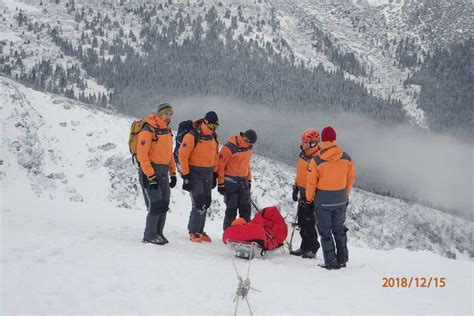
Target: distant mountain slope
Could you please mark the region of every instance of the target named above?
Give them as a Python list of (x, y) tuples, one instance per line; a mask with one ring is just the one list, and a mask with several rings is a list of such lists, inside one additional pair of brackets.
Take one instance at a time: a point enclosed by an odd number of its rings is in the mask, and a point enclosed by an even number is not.
[[(150, 44), (140, 33), (148, 27), (156, 26), (158, 30), (174, 30), (178, 42), (195, 35), (191, 31), (192, 26), (199, 22), (206, 31), (210, 10), (214, 6), (216, 17), (222, 20), (225, 27), (232, 29), (232, 38), (255, 42), (261, 47), (271, 47), (274, 51), (293, 58), (296, 64), (302, 61), (309, 66), (321, 65), (328, 71), (342, 70), (345, 77), (365, 85), (374, 95), (401, 101), (410, 120), (423, 127), (427, 126), (426, 116), (416, 103), (421, 86), (414, 84), (407, 84), (403, 81), (418, 69), (425, 56), (438, 48), (444, 48), (473, 34), (473, 7), (466, 1), (345, 1), (339, 0), (318, 2), (281, 0), (273, 1), (256, 1), (240, 0), (229, 3), (217, 0), (196, 1), (176, 0), (165, 2), (145, 0), (122, 1), (104, 0), (99, 2), (87, 0), (79, 1), (67, 0), (56, 2), (36, 0), (25, 0), (21, 2), (5, 0), (0, 5), (0, 46), (3, 46), (4, 72), (12, 76), (24, 74), (43, 59), (48, 58), (53, 65), (60, 64), (65, 75), (54, 78), (51, 86), (45, 83), (43, 89), (79, 98), (83, 101), (107, 104), (112, 86), (105, 87), (94, 79), (94, 71), (71, 50), (81, 42), (84, 53), (89, 48), (96, 50), (101, 58), (112, 58), (116, 49), (145, 55)], [(71, 46), (56, 46), (50, 36), (55, 33), (69, 41)], [(32, 79), (24, 77), (25, 82)]]

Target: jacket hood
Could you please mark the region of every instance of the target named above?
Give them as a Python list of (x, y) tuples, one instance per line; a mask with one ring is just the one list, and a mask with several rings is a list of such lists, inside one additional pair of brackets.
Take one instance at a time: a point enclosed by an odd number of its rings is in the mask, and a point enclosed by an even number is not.
[(212, 135), (213, 133), (213, 131), (209, 129), (205, 123), (204, 122), (204, 117), (193, 122), (193, 128), (200, 132), (203, 135)]
[(340, 159), (343, 155), (343, 150), (337, 145), (336, 141), (325, 141), (327, 142), (322, 142), (320, 145), (320, 151), (319, 156), (322, 160), (329, 161), (336, 161)]
[(305, 150), (304, 150), (300, 147), (302, 152), (303, 152), (305, 156), (310, 157), (315, 155), (320, 149), (320, 145), (318, 143), (318, 145), (312, 148), (311, 147)]
[(241, 148), (246, 148), (253, 147), (249, 143), (245, 141), (241, 135), (234, 135), (229, 138), (228, 141), (229, 142)]
[(160, 118), (154, 114), (150, 114), (145, 117), (144, 121), (151, 126), (155, 128), (158, 128), (163, 129), (168, 127), (168, 123), (164, 121)]

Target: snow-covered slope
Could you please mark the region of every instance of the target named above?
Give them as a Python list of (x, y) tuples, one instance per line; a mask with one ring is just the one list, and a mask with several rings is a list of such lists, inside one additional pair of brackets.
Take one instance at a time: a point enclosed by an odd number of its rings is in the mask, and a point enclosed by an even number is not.
[[(206, 230), (214, 239), (213, 244), (197, 245), (187, 241), (186, 225), (190, 206), (189, 197), (179, 189), (172, 190), (171, 211), (164, 231), (171, 243), (163, 247), (141, 244), (145, 216), (143, 201), (137, 186), (136, 173), (131, 164), (126, 143), (129, 125), (132, 118), (86, 106), (55, 95), (39, 93), (0, 76), (0, 106), (2, 121), (2, 284), (3, 298), (2, 311), (6, 313), (63, 313), (76, 312), (127, 313), (131, 312), (201, 314), (231, 314), (236, 281), (229, 253), (220, 240), (224, 204), (216, 192)], [(331, 273), (315, 267), (323, 259), (319, 253), (317, 260), (302, 260), (277, 251), (254, 261), (251, 279), (254, 287), (263, 292), (252, 292), (250, 298), (254, 312), (259, 314), (332, 312), (339, 313), (399, 312), (422, 313), (472, 313), (472, 262), (445, 258), (439, 255), (472, 257), (471, 238), (473, 224), (434, 210), (355, 190), (348, 215), (351, 258), (349, 269)], [(288, 217), (296, 206), (288, 199), (294, 170), (288, 166), (257, 156), (254, 162), (255, 187), (254, 196), (259, 206), (277, 204)], [(382, 289), (382, 277), (412, 277), (446, 277), (446, 288), (413, 289)], [(377, 250), (371, 248), (407, 248), (425, 251), (409, 251), (405, 249)]]
[[(13, 160), (18, 162), (29, 178), (31, 188), (35, 194), (52, 200), (61, 199), (98, 207), (111, 205), (131, 209), (143, 209), (141, 193), (137, 184), (136, 173), (128, 153), (127, 140), (130, 122), (134, 119), (107, 110), (92, 108), (69, 99), (28, 89), (2, 77), (0, 97), (4, 130), (3, 143), (8, 153), (5, 163), (8, 171)], [(471, 243), (472, 223), (433, 209), (356, 189), (349, 208), (348, 221), (352, 242), (376, 248), (389, 249), (400, 247), (415, 250), (428, 250), (451, 258), (474, 256)], [(293, 216), (296, 206), (291, 200), (290, 192), (294, 179), (294, 168), (256, 155), (254, 159), (254, 197), (258, 205), (278, 204), (289, 220)], [(187, 197), (181, 190), (174, 190), (171, 211), (186, 215), (189, 209), (173, 206), (176, 201)], [(223, 210), (223, 199), (216, 193), (216, 198), (212, 205), (211, 216), (221, 217)], [(96, 189), (90, 190), (90, 183), (95, 183)]]

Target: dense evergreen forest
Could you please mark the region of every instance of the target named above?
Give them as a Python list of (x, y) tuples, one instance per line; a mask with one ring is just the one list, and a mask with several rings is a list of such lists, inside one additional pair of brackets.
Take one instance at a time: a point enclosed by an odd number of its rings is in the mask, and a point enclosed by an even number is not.
[[(80, 71), (74, 66), (67, 68), (56, 66), (46, 57), (35, 65), (31, 71), (22, 72), (17, 79), (38, 89), (59, 93), (90, 103), (111, 104), (120, 111), (131, 114), (137, 113), (137, 108), (149, 105), (149, 101), (160, 97), (166, 99), (196, 95), (232, 97), (250, 103), (270, 105), (276, 107), (323, 110), (335, 113), (346, 111), (363, 115), (383, 122), (405, 122), (406, 117), (400, 101), (376, 97), (363, 85), (344, 78), (343, 71), (327, 72), (321, 64), (316, 68), (296, 61), (294, 55), (276, 51), (271, 43), (255, 40), (245, 41), (242, 35), (235, 36), (237, 21), (244, 18), (238, 15), (231, 17), (232, 23), (228, 28), (218, 16), (215, 7), (210, 8), (204, 17), (200, 16), (193, 20), (180, 12), (166, 23), (158, 18), (152, 19), (159, 7), (148, 10), (141, 7), (133, 11), (143, 22), (140, 34), (126, 33), (119, 26), (119, 32), (111, 42), (100, 40), (109, 22), (109, 18), (99, 13), (85, 24), (85, 29), (93, 32), (83, 32), (78, 45), (64, 35), (58, 27), (47, 28), (49, 35), (65, 55), (77, 57), (88, 74), (113, 92), (96, 94), (74, 93), (74, 86), (81, 92), (86, 85), (80, 75)], [(364, 72), (354, 55), (339, 52), (323, 38), (325, 50), (340, 64), (358, 74)], [(75, 20), (81, 24), (88, 13), (78, 11)], [(17, 22), (30, 28), (27, 17), (21, 17)], [(12, 71), (6, 64), (1, 71), (8, 74)], [(140, 43), (140, 49), (136, 49), (136, 43)], [(283, 48), (286, 43), (277, 43)], [(44, 27), (34, 24), (30, 27)], [(18, 63), (22, 62), (19, 54)]]
[(470, 139), (474, 136), (472, 118), (474, 94), (474, 71), (472, 57), (474, 54), (474, 40), (471, 38), (464, 42), (454, 44), (447, 49), (438, 49), (434, 53), (427, 56), (419, 71), (405, 81), (408, 83), (421, 85), (421, 89), (418, 99), (418, 106), (424, 110), (427, 116), (429, 125), (433, 131), (448, 131), (464, 139)]

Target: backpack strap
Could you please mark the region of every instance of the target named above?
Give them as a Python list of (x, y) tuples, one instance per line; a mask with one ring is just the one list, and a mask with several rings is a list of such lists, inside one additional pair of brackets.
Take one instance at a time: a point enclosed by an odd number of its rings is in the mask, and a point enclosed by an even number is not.
[(155, 134), (160, 135), (172, 134), (171, 130), (172, 129), (168, 127), (163, 129), (156, 128), (153, 130)]
[(188, 133), (191, 133), (193, 136), (195, 141), (195, 145), (200, 142), (202, 141), (206, 141), (215, 140), (217, 143), (217, 135), (214, 131), (212, 135), (203, 135), (198, 129), (194, 128)]
[(163, 129), (157, 128), (155, 128), (151, 126), (147, 123), (145, 121), (144, 127), (143, 125), (142, 131), (148, 131), (152, 133), (153, 133), (153, 137), (152, 141), (157, 141), (158, 139), (158, 135), (161, 135), (172, 134), (171, 130), (172, 129), (168, 127)]

